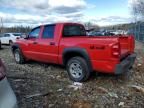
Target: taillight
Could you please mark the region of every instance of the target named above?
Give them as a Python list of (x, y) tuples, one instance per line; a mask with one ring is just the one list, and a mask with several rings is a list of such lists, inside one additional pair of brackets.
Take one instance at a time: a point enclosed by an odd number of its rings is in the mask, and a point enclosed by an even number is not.
[(120, 46), (117, 42), (117, 44), (114, 44), (112, 47), (112, 55), (117, 58), (121, 57), (120, 56)]
[(4, 65), (1, 59), (0, 60), (0, 80), (2, 80), (5, 76), (6, 75), (5, 72), (6, 70)]
[(20, 39), (18, 36), (16, 39)]

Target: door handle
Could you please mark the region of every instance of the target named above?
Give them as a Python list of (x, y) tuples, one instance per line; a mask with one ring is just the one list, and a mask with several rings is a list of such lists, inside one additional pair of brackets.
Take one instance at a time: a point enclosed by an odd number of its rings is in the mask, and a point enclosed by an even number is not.
[(37, 42), (33, 42), (33, 44), (37, 44)]
[(55, 45), (55, 42), (50, 42), (50, 45)]

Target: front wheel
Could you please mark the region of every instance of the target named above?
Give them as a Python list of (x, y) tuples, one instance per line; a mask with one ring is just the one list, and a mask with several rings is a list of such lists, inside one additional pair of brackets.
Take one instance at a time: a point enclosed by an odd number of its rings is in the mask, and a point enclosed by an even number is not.
[(14, 52), (14, 56), (16, 63), (21, 64), (23, 64), (25, 61), (24, 57), (19, 49), (15, 49), (17, 50), (14, 50), (13, 54)]
[(90, 72), (87, 64), (85, 60), (86, 59), (84, 59), (81, 57), (74, 57), (72, 58), (68, 61), (66, 66), (68, 74), (71, 80), (78, 82), (82, 82), (87, 80), (90, 76)]

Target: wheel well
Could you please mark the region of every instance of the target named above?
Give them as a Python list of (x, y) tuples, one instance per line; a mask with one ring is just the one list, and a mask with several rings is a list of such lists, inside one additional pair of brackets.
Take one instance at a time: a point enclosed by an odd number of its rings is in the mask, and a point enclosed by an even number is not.
[(70, 52), (66, 53), (63, 57), (63, 61), (64, 67), (67, 63), (69, 59), (70, 60), (73, 56), (74, 57), (78, 56), (83, 58), (86, 59), (83, 54), (82, 54), (78, 52)]
[(18, 50), (18, 46), (12, 46), (12, 52), (14, 52), (17, 48)]

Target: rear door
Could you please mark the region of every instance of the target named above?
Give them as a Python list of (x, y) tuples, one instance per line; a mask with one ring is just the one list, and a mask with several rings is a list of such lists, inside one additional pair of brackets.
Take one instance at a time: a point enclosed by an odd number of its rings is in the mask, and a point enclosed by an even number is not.
[(4, 34), (1, 34), (0, 36), (0, 40), (3, 45), (4, 43)]
[(50, 25), (47, 25), (43, 26), (43, 31), (41, 35), (41, 37), (38, 44), (39, 44), (39, 53), (41, 56), (40, 55), (41, 61), (52, 63), (58, 63), (58, 42), (56, 42), (56, 38), (57, 34), (55, 34), (55, 29), (56, 25), (54, 24)]

